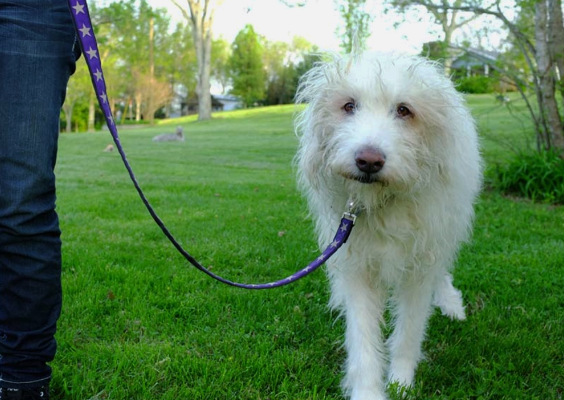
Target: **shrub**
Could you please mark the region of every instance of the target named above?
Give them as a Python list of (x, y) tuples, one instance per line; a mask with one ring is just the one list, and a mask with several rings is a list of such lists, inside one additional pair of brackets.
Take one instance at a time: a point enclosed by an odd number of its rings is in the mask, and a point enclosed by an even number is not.
[(564, 204), (564, 159), (560, 158), (559, 154), (554, 151), (544, 151), (540, 152), (521, 153), (512, 158), (506, 165), (497, 165), (495, 172), (494, 183), (503, 193), (517, 195), (527, 197), (535, 201), (543, 201), (553, 203)]
[(489, 93), (493, 92), (493, 88), (492, 79), (488, 77), (480, 75), (475, 76), (467, 77), (457, 80), (457, 88), (460, 92), (472, 94), (480, 94)]

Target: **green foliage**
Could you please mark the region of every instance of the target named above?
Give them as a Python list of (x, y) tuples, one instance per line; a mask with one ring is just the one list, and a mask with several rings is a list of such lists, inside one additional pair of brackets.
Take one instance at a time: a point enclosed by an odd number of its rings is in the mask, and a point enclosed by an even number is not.
[(554, 151), (550, 151), (519, 153), (514, 155), (507, 164), (497, 165), (495, 171), (495, 185), (503, 192), (510, 194), (526, 197), (536, 201), (542, 201), (551, 203), (564, 204), (564, 160)]
[(247, 107), (252, 106), (263, 100), (265, 92), (265, 80), (264, 67), (262, 59), (263, 51), (259, 38), (252, 25), (248, 24), (238, 33), (233, 43), (232, 55), (230, 60), (232, 81), (233, 85), (232, 94), (240, 96)]
[[(72, 118), (69, 132), (84, 132), (88, 129), (87, 125), (88, 115), (88, 105), (84, 102), (79, 102), (73, 107), (72, 114)], [(66, 131), (67, 121), (65, 113), (61, 110), (60, 119), (60, 124), (61, 132)]]
[(230, 82), (230, 71), (229, 60), (231, 56), (231, 44), (222, 38), (212, 41), (211, 54), (211, 74), (220, 84), (222, 88), (222, 93), (225, 93), (226, 89)]
[(290, 51), (290, 47), (288, 43), (284, 42), (264, 42), (264, 53), (263, 58), (266, 70), (267, 78), (267, 87), (266, 91), (265, 104), (269, 105), (284, 104), (291, 103), (295, 90), (293, 87), (296, 72), (294, 64), (290, 63), (287, 59)]
[(288, 104), (293, 102), (300, 77), (312, 67), (313, 63), (317, 58), (315, 54), (317, 48), (304, 38), (295, 36), (290, 43), (282, 42), (265, 42), (264, 47), (264, 55), (263, 57), (267, 75), (267, 86), (265, 102), (266, 105)]
[(296, 92), (296, 87), (297, 75), (295, 66), (291, 64), (289, 65), (285, 65), (274, 78), (268, 82), (265, 101), (265, 104), (269, 105), (286, 104), (292, 103)]
[(424, 57), (428, 58), (432, 60), (443, 62), (445, 58), (449, 55), (448, 50), (448, 46), (445, 42), (441, 41), (434, 41), (428, 42), (423, 44), (423, 48), (420, 55)]
[(474, 76), (466, 77), (456, 80), (456, 88), (461, 92), (471, 94), (478, 94), (493, 93), (493, 83), (491, 78), (481, 75), (476, 75)]
[(185, 87), (189, 93), (195, 91), (197, 70), (197, 62), (192, 32), (189, 24), (178, 23), (173, 31), (164, 39), (165, 43), (163, 43), (164, 51), (156, 58), (156, 62), (162, 69), (163, 76), (168, 76), (172, 85), (179, 84)]

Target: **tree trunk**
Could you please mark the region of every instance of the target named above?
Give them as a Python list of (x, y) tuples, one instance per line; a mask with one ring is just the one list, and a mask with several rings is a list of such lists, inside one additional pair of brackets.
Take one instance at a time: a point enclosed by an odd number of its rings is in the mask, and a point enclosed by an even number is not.
[[(563, 106), (564, 106), (564, 27), (562, 11), (562, 0), (549, 0), (548, 5), (548, 12), (550, 16), (550, 33), (551, 55), (557, 69), (556, 80), (558, 89), (560, 93)], [(561, 124), (560, 130), (555, 133), (554, 142), (554, 146), (560, 149), (560, 153), (564, 154), (564, 125)]]
[(90, 132), (94, 132), (95, 130), (95, 117), (96, 103), (96, 99), (94, 91), (91, 91), (89, 102), (88, 122), (87, 131)]
[(211, 118), (212, 107), (211, 96), (211, 86), (210, 82), (211, 68), (211, 44), (212, 40), (211, 29), (205, 33), (207, 34), (204, 39), (202, 53), (198, 59), (202, 58), (203, 62), (199, 66), (199, 73), (197, 89), (199, 108), (199, 120), (207, 120)]
[(452, 64), (454, 57), (454, 52), (452, 46), (452, 38), (454, 31), (458, 28), (456, 25), (456, 18), (457, 12), (453, 11), (451, 16), (451, 20), (449, 22), (448, 12), (444, 11), (442, 25), (445, 36), (443, 44), (444, 48), (444, 72), (446, 77), (450, 78), (452, 68)]
[(452, 63), (454, 58), (453, 49), (451, 48), (452, 38), (452, 33), (454, 33), (445, 27), (444, 54), (444, 72), (446, 77), (450, 78), (451, 73), (452, 69)]
[(174, 4), (178, 7), (187, 21), (191, 24), (198, 66), (196, 93), (198, 97), (198, 120), (207, 120), (211, 118), (212, 105), (211, 102), (211, 86), (210, 82), (211, 68), (211, 54), (212, 32), (213, 20), (216, 6), (223, 0), (187, 0), (189, 11), (180, 6), (177, 0), (172, 0)]
[(72, 131), (72, 120), (73, 106), (74, 106), (73, 102), (65, 102), (63, 109), (65, 116), (66, 122), (65, 129), (66, 133), (71, 133)]
[(550, 24), (550, 28), (552, 51), (553, 58), (557, 66), (558, 70), (559, 89), (560, 89), (563, 101), (564, 103), (564, 27), (562, 11), (562, 4), (561, 0), (549, 0), (549, 14), (551, 17)]
[(140, 93), (136, 93), (135, 96), (136, 113), (135, 120), (137, 122), (141, 121), (141, 114), (142, 102), (142, 96)]
[[(154, 65), (155, 67), (154, 58), (154, 18), (151, 17), (150, 20), (149, 43), (149, 74), (150, 86), (153, 87), (155, 82), (154, 71)], [(147, 114), (146, 118), (152, 126), (154, 123), (154, 111), (153, 93), (151, 89), (147, 94)]]
[(195, 18), (193, 24), (193, 29), (192, 29), (196, 51), (198, 68), (196, 92), (198, 99), (198, 120), (207, 120), (211, 118), (211, 96), (210, 92), (211, 52), (211, 30), (206, 30), (206, 22), (199, 18)]
[(131, 102), (131, 101), (130, 97), (128, 97), (125, 103), (124, 109), (121, 120), (120, 121), (119, 120), (120, 124), (124, 124), (127, 118), (127, 113), (130, 112)]
[(549, 149), (555, 146), (560, 149), (564, 149), (564, 144), (562, 141), (562, 124), (555, 95), (555, 85), (554, 72), (549, 43), (549, 30), (548, 19), (547, 0), (541, 0), (536, 3), (535, 8), (535, 26), (536, 58), (538, 73), (538, 83), (541, 94), (541, 101), (543, 110), (543, 117), (546, 118), (546, 125), (547, 131), (544, 139), (545, 141), (544, 145), (545, 149)]

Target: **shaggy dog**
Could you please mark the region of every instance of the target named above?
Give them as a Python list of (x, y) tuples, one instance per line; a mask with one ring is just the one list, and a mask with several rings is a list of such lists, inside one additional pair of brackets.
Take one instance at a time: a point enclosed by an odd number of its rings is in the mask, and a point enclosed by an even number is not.
[[(453, 287), (450, 272), (461, 243), (469, 238), (473, 216), (473, 204), (481, 186), (482, 165), (474, 122), (461, 96), (436, 65), (420, 57), (368, 52), (319, 63), (305, 75), (300, 84), (296, 101), (309, 104), (298, 117), (296, 129), (301, 141), (296, 159), (299, 183), (307, 198), (321, 247), (328, 246), (349, 200), (355, 201), (361, 211), (349, 240), (327, 264), (331, 287), (331, 306), (339, 310), (346, 320), (345, 347), (348, 353), (343, 384), (346, 394), (355, 400), (386, 399), (386, 382), (409, 386), (413, 383), (416, 367), (422, 356), (421, 346), (433, 304), (439, 306), (444, 314), (457, 319), (465, 319), (461, 293)], [(387, 306), (392, 310), (394, 331), (386, 340), (381, 329), (385, 322), (384, 313)]]

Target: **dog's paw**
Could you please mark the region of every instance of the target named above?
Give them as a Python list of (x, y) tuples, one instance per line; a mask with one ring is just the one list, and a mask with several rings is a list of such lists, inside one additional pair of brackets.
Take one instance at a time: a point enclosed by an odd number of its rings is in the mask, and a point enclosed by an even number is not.
[(446, 316), (454, 320), (461, 320), (461, 321), (466, 319), (465, 308), (462, 303), (458, 304), (438, 304), (434, 304), (439, 307), (441, 311), (442, 315)]
[(447, 296), (444, 296), (444, 292), (441, 296), (436, 292), (433, 301), (433, 305), (440, 308), (442, 315), (447, 316), (452, 319), (461, 320), (466, 320), (465, 308), (463, 305), (461, 295), (459, 291), (452, 286), (453, 293)]
[(389, 400), (385, 393), (377, 390), (371, 389), (359, 389), (357, 390), (353, 390), (350, 396), (350, 400)]
[(411, 387), (413, 383), (415, 374), (415, 367), (416, 363), (411, 360), (402, 359), (392, 360), (388, 376), (388, 384), (397, 384), (403, 387)]
[(451, 318), (451, 319), (466, 320), (465, 309), (463, 305), (462, 295), (460, 291), (453, 286), (452, 281), (452, 277), (449, 273), (444, 276), (437, 286), (433, 298), (433, 305), (440, 308), (442, 314)]

